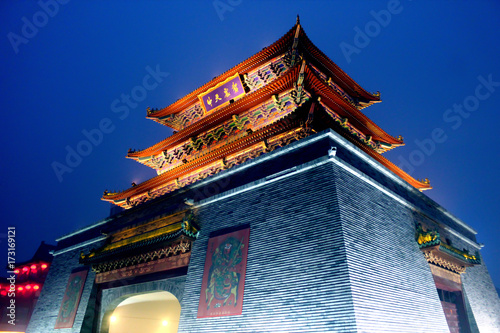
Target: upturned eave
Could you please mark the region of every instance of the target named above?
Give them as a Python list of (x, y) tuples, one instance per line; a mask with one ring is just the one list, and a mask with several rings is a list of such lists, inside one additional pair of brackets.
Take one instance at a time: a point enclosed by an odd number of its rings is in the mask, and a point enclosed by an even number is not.
[(277, 55), (286, 52), (291, 47), (295, 30), (297, 25), (294, 25), (287, 33), (274, 43), (247, 59), (220, 75), (168, 106), (153, 113), (148, 114), (146, 118), (162, 123), (159, 118), (174, 114), (184, 110), (198, 101), (198, 95), (229, 78), (237, 73), (245, 73), (257, 67), (273, 58)]
[(237, 115), (244, 111), (249, 109), (261, 103), (270, 98), (274, 94), (278, 94), (288, 89), (291, 89), (298, 76), (300, 66), (297, 65), (289, 69), (287, 73), (277, 79), (268, 85), (248, 94), (235, 102), (226, 106), (209, 115), (180, 132), (178, 132), (156, 144), (142, 151), (129, 152), (126, 157), (137, 160), (141, 158), (153, 156), (162, 152), (188, 139), (201, 133), (214, 126), (231, 118), (232, 115)]
[[(264, 101), (274, 94), (277, 94), (285, 90), (293, 87), (293, 83), (297, 81), (299, 74), (299, 64), (288, 70), (288, 72), (268, 85), (248, 94), (241, 99), (211, 114), (185, 129), (144, 150), (140, 151), (129, 152), (126, 157), (140, 162), (141, 159), (148, 159), (186, 140), (191, 137), (199, 134), (211, 127), (228, 119), (233, 115), (237, 115), (246, 110)], [(389, 145), (398, 146), (404, 145), (403, 141), (396, 138), (390, 135), (383, 130), (354, 106), (347, 102), (334, 90), (330, 87), (309, 68), (306, 63), (304, 85), (311, 91), (320, 96), (324, 96), (326, 101), (341, 115), (349, 120), (352, 124), (366, 135), (372, 136), (374, 140), (380, 141)]]
[(308, 60), (313, 61), (315, 65), (320, 67), (329, 75), (346, 91), (359, 102), (359, 108), (362, 109), (375, 103), (380, 102), (380, 93), (370, 93), (364, 89), (318, 48), (313, 44), (307, 36), (303, 28), (300, 24), (296, 24), (283, 36), (274, 43), (220, 75), (168, 106), (159, 110), (153, 112), (149, 112), (146, 118), (154, 120), (162, 124), (166, 125), (160, 118), (181, 112), (198, 102), (198, 95), (210, 88), (226, 80), (237, 73), (246, 73), (264, 64), (271, 59), (292, 49), (295, 35), (298, 31), (298, 42), (297, 47), (299, 52)]

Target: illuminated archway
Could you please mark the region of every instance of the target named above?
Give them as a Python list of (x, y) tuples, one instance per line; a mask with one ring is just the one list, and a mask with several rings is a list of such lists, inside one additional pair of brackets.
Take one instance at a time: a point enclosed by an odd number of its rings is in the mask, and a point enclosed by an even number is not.
[(121, 302), (105, 320), (109, 320), (109, 333), (121, 333), (125, 332), (130, 333), (172, 333), (177, 332), (181, 309), (178, 299), (171, 293), (164, 291), (135, 295), (127, 298)]

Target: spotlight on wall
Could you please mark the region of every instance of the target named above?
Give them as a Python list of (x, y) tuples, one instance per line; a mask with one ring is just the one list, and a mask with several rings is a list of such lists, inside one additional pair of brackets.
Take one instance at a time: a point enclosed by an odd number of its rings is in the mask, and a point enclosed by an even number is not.
[(167, 326), (168, 324), (167, 320), (163, 320), (162, 324), (163, 326)]
[(112, 315), (110, 318), (110, 322), (116, 322), (117, 319), (116, 316)]

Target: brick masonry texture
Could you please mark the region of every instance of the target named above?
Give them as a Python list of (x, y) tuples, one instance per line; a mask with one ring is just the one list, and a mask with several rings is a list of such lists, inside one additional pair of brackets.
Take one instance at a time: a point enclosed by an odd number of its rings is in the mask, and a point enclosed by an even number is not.
[(66, 287), (69, 278), (72, 270), (81, 266), (78, 262), (81, 251), (87, 251), (90, 249), (84, 247), (55, 256), (44, 284), (42, 290), (26, 332), (29, 333), (47, 333), (51, 332), (68, 333), (79, 333), (81, 330), (94, 282), (95, 274), (89, 270), (78, 308), (73, 328), (61, 329), (54, 330), (54, 328)]
[[(326, 165), (259, 188), (201, 208), (199, 215), (202, 224), (201, 235), (194, 245), (186, 283), (186, 288), (182, 308), (179, 332), (324, 332), (328, 331), (347, 332), (355, 331), (355, 321), (348, 274), (345, 249), (343, 242), (331, 166)], [(236, 225), (250, 225), (250, 237), (242, 316), (196, 319), (208, 238), (211, 232)]]
[(448, 327), (444, 316), (430, 269), (415, 240), (415, 222), (411, 211), (386, 195), (341, 169), (335, 168), (335, 178), (338, 184), (338, 195), (347, 253), (349, 272), (358, 330), (364, 332), (449, 332)]
[(479, 331), (491, 333), (500, 332), (500, 300), (493, 284), (491, 278), (485, 265), (481, 265), (479, 266), (467, 268), (466, 274), (462, 274), (463, 288), (467, 298), (468, 304), (473, 313), (475, 322)]
[[(97, 294), (92, 286), (94, 275), (89, 273), (73, 329), (53, 330), (63, 293), (71, 270), (78, 266), (79, 253), (99, 246), (99, 242), (56, 256), (27, 332), (91, 332), (95, 315), (101, 317), (129, 295), (146, 290), (167, 290), (179, 297), (182, 308), (178, 332), (449, 332), (429, 266), (415, 241), (416, 223), (424, 223), (436, 229), (457, 247), (475, 253), (477, 247), (474, 230), (453, 217), (436, 203), (371, 162), (351, 144), (332, 131), (325, 131), (245, 163), (146, 205), (133, 208), (122, 217), (116, 217), (60, 242), (60, 250), (99, 236), (104, 227), (108, 232), (183, 208), (183, 198), (193, 198), (198, 206), (196, 214), (201, 228), (200, 235), (193, 245), (190, 263), (186, 275), (169, 278), (159, 275), (156, 281), (102, 290)], [(250, 227), (250, 235), (242, 314), (237, 316), (196, 318), (208, 240), (215, 233), (243, 226)], [(500, 332), (500, 303), (485, 265), (468, 268), (462, 276), (469, 318), (474, 332)], [(141, 220), (126, 221), (125, 216), (139, 211)], [(331, 145), (338, 148), (336, 157), (328, 158), (327, 152)], [(104, 305), (100, 309), (95, 303)]]

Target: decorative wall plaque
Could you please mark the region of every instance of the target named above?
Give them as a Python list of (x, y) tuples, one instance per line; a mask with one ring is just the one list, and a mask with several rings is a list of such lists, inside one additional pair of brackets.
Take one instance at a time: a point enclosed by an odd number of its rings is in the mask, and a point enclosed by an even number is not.
[(202, 283), (201, 292), (197, 318), (209, 317), (237, 315), (242, 314), (242, 308), (248, 249), (249, 235), (250, 228), (248, 228), (209, 239)]
[(69, 328), (73, 328), (74, 321), (85, 283), (88, 271), (88, 269), (78, 269), (72, 271), (63, 297), (59, 313), (55, 325), (55, 329)]

